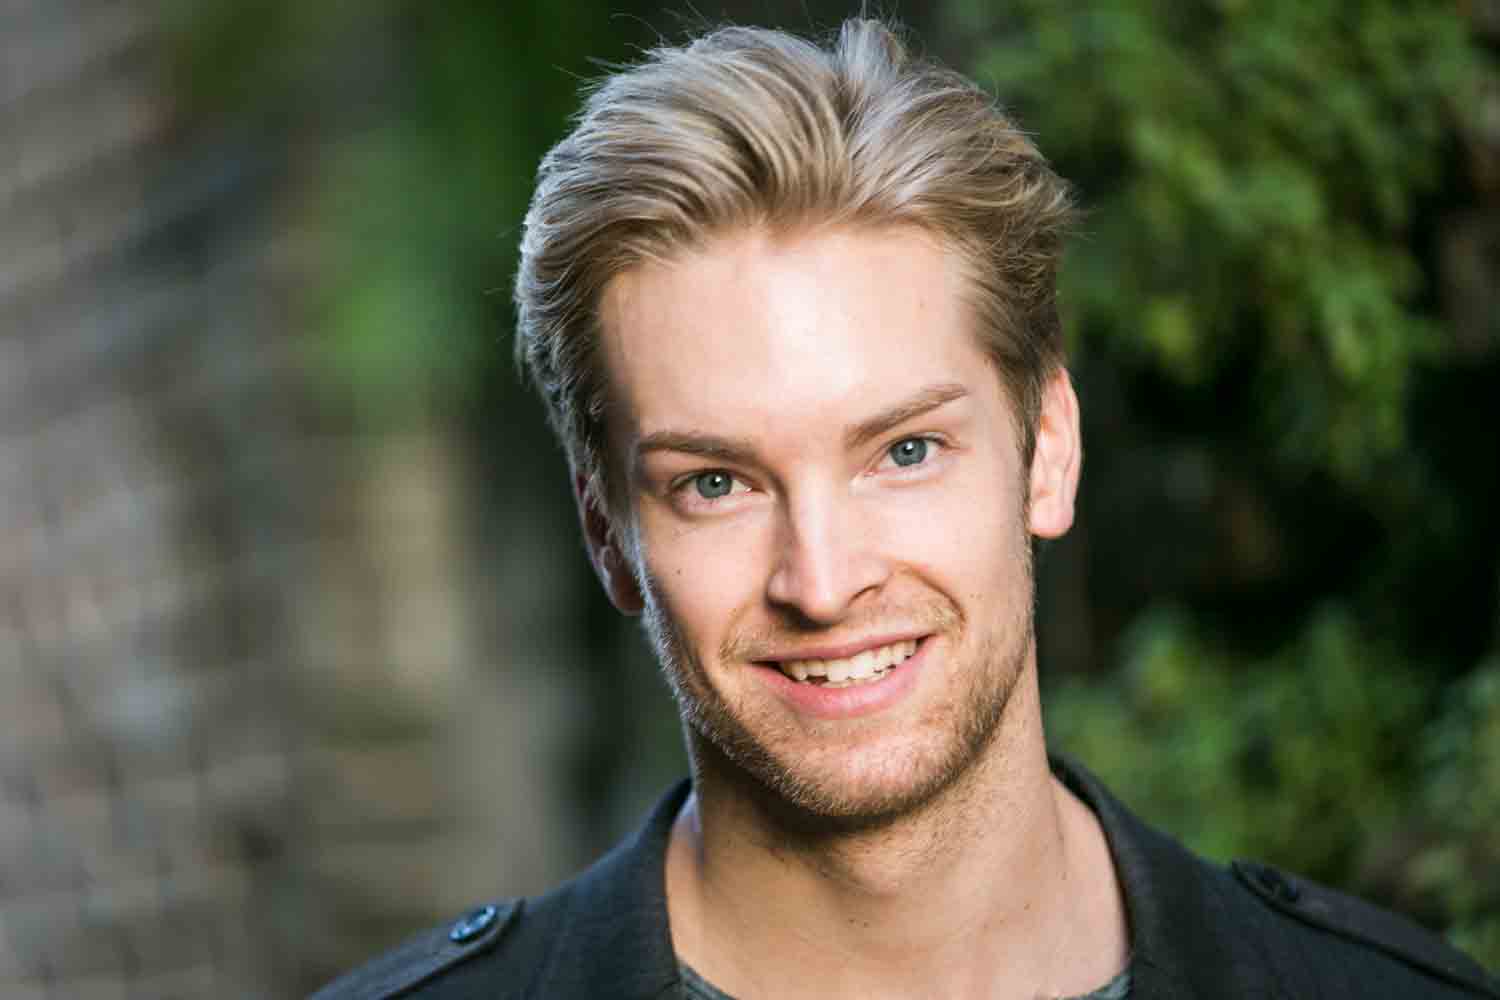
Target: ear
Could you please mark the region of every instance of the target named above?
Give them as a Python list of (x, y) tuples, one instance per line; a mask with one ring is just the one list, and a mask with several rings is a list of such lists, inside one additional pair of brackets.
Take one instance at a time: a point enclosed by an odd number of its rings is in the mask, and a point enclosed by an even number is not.
[(1081, 472), (1082, 450), (1078, 401), (1066, 369), (1059, 367), (1044, 386), (1030, 473), (1029, 531), (1034, 535), (1043, 538), (1057, 538), (1066, 533), (1073, 523), (1075, 498)]
[(608, 516), (600, 506), (586, 476), (574, 474), (574, 492), (586, 546), (594, 569), (607, 595), (616, 608), (628, 616), (641, 613), (644, 604), (637, 580), (619, 542), (618, 535)]

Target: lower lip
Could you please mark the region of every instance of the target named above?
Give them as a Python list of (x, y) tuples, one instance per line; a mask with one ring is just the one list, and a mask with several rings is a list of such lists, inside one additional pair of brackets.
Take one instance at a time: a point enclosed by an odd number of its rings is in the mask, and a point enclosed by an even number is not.
[(780, 699), (800, 714), (823, 720), (838, 720), (855, 718), (879, 713), (901, 702), (914, 688), (920, 670), (925, 663), (933, 636), (920, 639), (915, 654), (887, 670), (878, 680), (844, 687), (834, 687), (797, 681), (785, 675), (778, 667), (762, 666), (760, 670), (765, 682)]

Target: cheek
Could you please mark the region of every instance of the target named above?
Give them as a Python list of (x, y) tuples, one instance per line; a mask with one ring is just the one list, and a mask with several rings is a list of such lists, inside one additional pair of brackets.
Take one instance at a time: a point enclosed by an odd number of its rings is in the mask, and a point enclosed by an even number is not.
[(642, 556), (652, 596), (672, 618), (683, 638), (696, 647), (715, 648), (722, 641), (737, 613), (751, 603), (757, 591), (756, 557), (752, 553), (761, 551), (757, 541), (746, 531), (715, 524), (688, 527), (643, 523)]
[(996, 483), (999, 471), (989, 467), (964, 470), (939, 484), (883, 498), (871, 523), (872, 538), (885, 540), (881, 546), (890, 558), (934, 574), (956, 595), (971, 597), (1014, 579), (1023, 572), (1027, 541), (1020, 511), (1020, 498), (1014, 486), (1004, 492)]
[(1017, 549), (1008, 536), (1015, 532), (1001, 533), (999, 525), (980, 521), (969, 511), (957, 511), (966, 516), (947, 519), (932, 517), (913, 523), (911, 536), (920, 541), (887, 552), (892, 561), (912, 571), (955, 600), (966, 603), (980, 602), (1010, 590), (1018, 577)]

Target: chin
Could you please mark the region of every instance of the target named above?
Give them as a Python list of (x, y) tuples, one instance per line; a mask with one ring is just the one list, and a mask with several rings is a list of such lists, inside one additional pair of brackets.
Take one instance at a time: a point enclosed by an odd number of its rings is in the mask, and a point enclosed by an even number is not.
[(927, 739), (901, 738), (890, 745), (865, 743), (848, 749), (823, 747), (791, 757), (768, 748), (795, 745), (796, 740), (756, 739), (740, 722), (699, 707), (684, 713), (690, 751), (698, 777), (731, 786), (785, 828), (807, 832), (856, 832), (878, 829), (925, 812), (949, 798), (986, 755), (994, 741), (1009, 693), (990, 704), (991, 711), (969, 717), (961, 727), (950, 723), (923, 734)]
[(966, 762), (967, 766), (946, 766), (924, 769), (907, 764), (898, 768), (880, 767), (876, 773), (850, 774), (835, 776), (782, 774), (776, 797), (811, 821), (819, 821), (826, 825), (854, 829), (878, 827), (925, 811), (959, 781), (973, 763)]

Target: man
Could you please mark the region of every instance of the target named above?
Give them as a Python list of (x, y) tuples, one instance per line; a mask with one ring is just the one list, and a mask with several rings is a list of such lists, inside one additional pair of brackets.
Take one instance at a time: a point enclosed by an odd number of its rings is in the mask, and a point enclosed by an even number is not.
[(609, 78), (592, 94), (577, 127), (542, 163), (517, 276), (520, 348), (570, 458), (588, 553), (612, 602), (642, 617), (681, 709), (693, 770), (635, 836), (581, 877), (542, 898), (487, 905), (339, 981), (328, 995), (455, 997), (1337, 997), (1498, 995), (1479, 967), (1403, 920), (1260, 865), (1211, 866), (1136, 820), (1082, 769), (1045, 753), (1032, 626), (1032, 541), (1068, 531), (1082, 461), (1077, 402), (1065, 368), (1054, 298), (1056, 265), (1070, 211), (1066, 189), (1031, 143), (967, 80), (912, 58), (884, 25), (855, 19), (828, 50), (777, 32), (726, 28)]

